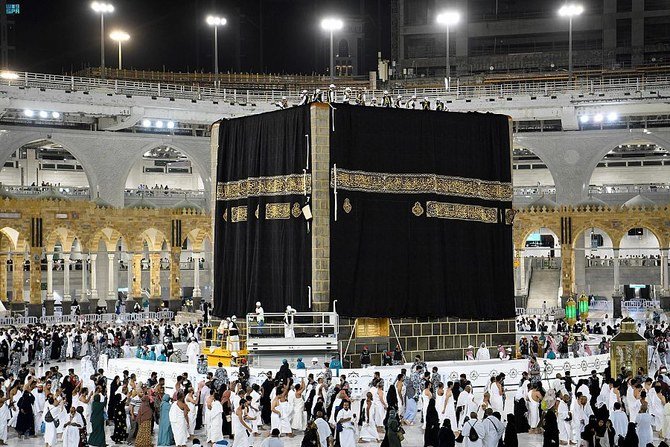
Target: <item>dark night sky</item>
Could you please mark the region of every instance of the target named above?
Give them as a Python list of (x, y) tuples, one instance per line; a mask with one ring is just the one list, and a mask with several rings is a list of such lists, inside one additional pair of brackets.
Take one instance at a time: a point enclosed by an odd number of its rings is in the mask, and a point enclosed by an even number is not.
[[(370, 24), (367, 44), (369, 56), (366, 69), (375, 69), (374, 54), (381, 45), (386, 57), (390, 48), (388, 2), (384, 0), (152, 0), (110, 0), (116, 11), (105, 19), (106, 35), (115, 28), (123, 29), (131, 35), (131, 40), (123, 46), (124, 68), (182, 71), (198, 69), (212, 71), (213, 30), (205, 24), (205, 17), (210, 13), (225, 15), (230, 23), (220, 30), (219, 38), (221, 71), (232, 70), (237, 62), (242, 71), (260, 71), (259, 9), (263, 9), (263, 71), (294, 73), (322, 72), (324, 68), (326, 35), (319, 28), (319, 18), (327, 14), (358, 15), (362, 8)], [(14, 0), (21, 4), (21, 14), (15, 17), (15, 30), (9, 40), (17, 46), (15, 52), (9, 55), (14, 70), (59, 73), (99, 65), (100, 25), (98, 16), (91, 10), (89, 1), (61, 0)], [(116, 43), (106, 39), (106, 66), (117, 66)], [(236, 57), (235, 47), (239, 49), (240, 57)], [(376, 28), (381, 21), (381, 30)]]

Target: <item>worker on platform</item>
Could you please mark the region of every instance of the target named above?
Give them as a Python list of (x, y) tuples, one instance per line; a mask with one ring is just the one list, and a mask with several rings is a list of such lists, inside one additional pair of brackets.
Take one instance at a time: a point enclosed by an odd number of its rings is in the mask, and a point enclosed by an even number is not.
[(258, 327), (259, 327), (259, 334), (262, 334), (262, 328), (264, 325), (264, 310), (262, 306), (260, 301), (259, 300), (256, 304), (255, 315)]
[(234, 314), (230, 319), (228, 326), (228, 351), (239, 351), (240, 349), (239, 329), (236, 322), (238, 320)]
[(284, 334), (285, 338), (295, 338), (294, 325), (294, 316), (296, 312), (290, 305), (287, 305), (283, 320), (284, 326)]

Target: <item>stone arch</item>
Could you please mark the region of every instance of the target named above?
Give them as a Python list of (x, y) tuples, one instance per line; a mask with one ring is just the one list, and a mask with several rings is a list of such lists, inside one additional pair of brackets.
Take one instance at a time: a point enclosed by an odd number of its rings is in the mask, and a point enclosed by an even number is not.
[[(592, 169), (588, 184), (598, 186), (606, 185), (611, 182), (616, 184), (621, 183), (666, 183), (668, 175), (670, 175), (670, 166), (650, 166), (635, 168), (644, 170), (645, 181), (630, 180), (632, 172), (630, 167), (622, 166), (609, 166), (606, 168), (597, 167), (602, 162), (608, 160), (607, 157), (616, 152), (620, 153), (631, 152), (628, 156), (619, 160), (610, 158), (608, 163), (614, 163), (619, 164), (623, 162), (632, 161), (630, 156), (635, 150), (642, 151), (652, 145), (654, 145), (657, 151), (660, 149), (666, 152), (670, 149), (670, 145), (652, 134), (645, 134), (631, 138), (631, 137), (611, 145)], [(658, 159), (662, 159), (664, 155), (658, 152)], [(616, 181), (609, 180), (611, 176), (616, 176)], [(636, 192), (630, 191), (632, 197)], [(641, 154), (639, 158), (643, 158)]]
[(132, 169), (139, 163), (147, 152), (162, 146), (171, 148), (186, 156), (195, 169), (194, 173), (198, 175), (199, 179), (202, 184), (204, 190), (208, 191), (210, 173), (207, 171), (206, 167), (201, 165), (193, 154), (181, 144), (163, 140), (153, 140), (153, 141), (143, 146), (139, 152), (133, 158), (129, 168), (123, 177), (125, 179), (124, 183), (125, 187), (135, 188), (138, 185), (128, 185), (128, 183)]
[[(539, 256), (546, 257), (550, 256), (559, 258), (561, 255), (561, 247), (559, 234), (560, 230), (558, 233), (549, 226), (542, 226), (540, 227), (529, 228), (524, 235), (521, 246), (518, 250), (523, 257), (534, 257)], [(550, 234), (554, 239), (554, 247), (540, 247), (536, 250), (525, 246), (530, 236), (535, 233)]]
[(116, 252), (116, 244), (119, 238), (124, 238), (127, 242), (129, 239), (122, 234), (119, 230), (110, 227), (106, 227), (96, 231), (91, 237), (87, 243), (82, 245), (87, 247), (92, 252), (97, 252), (99, 247), (99, 243), (102, 242), (106, 248), (107, 252)]
[(184, 239), (183, 243), (185, 243), (187, 239), (191, 242), (193, 250), (198, 251), (202, 251), (204, 248), (204, 240), (210, 236), (207, 230), (200, 228), (195, 228), (189, 232)]
[[(551, 186), (556, 186), (554, 174), (541, 156), (534, 152), (532, 148), (525, 145), (515, 144), (513, 150), (513, 165), (514, 169), (513, 184), (514, 188), (527, 187), (529, 190), (529, 194), (540, 194), (546, 192), (542, 187)], [(520, 166), (536, 166), (540, 164), (546, 167), (542, 169), (519, 169)], [(532, 157), (537, 157), (541, 163), (532, 160)]]
[(135, 237), (133, 245), (136, 251), (142, 251), (144, 248), (144, 244), (146, 242), (149, 252), (161, 252), (163, 247), (163, 242), (168, 243), (169, 248), (169, 243), (165, 233), (160, 230), (153, 227), (150, 227), (141, 232)]
[[(89, 196), (91, 196), (93, 190), (97, 189), (97, 180), (94, 174), (94, 169), (90, 165), (86, 157), (80, 157), (80, 149), (70, 142), (61, 138), (57, 135), (49, 134), (45, 134), (34, 132), (30, 132), (18, 137), (14, 140), (13, 151), (7, 153), (1, 161), (3, 165), (13, 154), (28, 145), (38, 143), (59, 145), (69, 154), (73, 156), (79, 163), (82, 167), (86, 180), (87, 185), (89, 189)], [(62, 185), (62, 187), (71, 186), (84, 186), (82, 185)], [(50, 179), (49, 183), (55, 183), (55, 179)]]
[(623, 257), (627, 255), (624, 251), (636, 247), (622, 247), (621, 244), (627, 245), (625, 242), (627, 241), (629, 229), (637, 228), (641, 228), (650, 232), (654, 237), (656, 241), (656, 247), (648, 246), (650, 247), (638, 247), (641, 249), (649, 250), (650, 254), (656, 255), (660, 254), (660, 250), (665, 247), (665, 239), (663, 236), (663, 232), (654, 226), (647, 223), (636, 223), (634, 224), (628, 224), (619, 239), (620, 256)]
[(53, 252), (57, 243), (61, 242), (60, 243), (64, 252), (70, 252), (75, 239), (78, 239), (78, 237), (73, 230), (63, 227), (58, 227), (49, 233), (46, 239), (44, 245), (47, 252)]
[(8, 241), (10, 245), (9, 246), (10, 250), (14, 251), (18, 251), (21, 243), (20, 235), (19, 231), (13, 228), (9, 227), (5, 227), (0, 229), (0, 233), (5, 236)]

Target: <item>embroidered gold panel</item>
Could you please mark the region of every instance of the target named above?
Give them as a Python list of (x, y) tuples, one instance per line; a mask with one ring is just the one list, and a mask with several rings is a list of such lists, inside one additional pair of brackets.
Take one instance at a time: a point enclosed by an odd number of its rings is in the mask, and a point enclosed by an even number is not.
[[(381, 193), (408, 194), (426, 193), (482, 199), (487, 200), (512, 201), (513, 189), (511, 183), (431, 174), (397, 174), (357, 171), (346, 170), (337, 168), (337, 189)], [(331, 186), (335, 187), (334, 170), (331, 170)]]
[(280, 219), (289, 219), (291, 215), (291, 203), (267, 203), (266, 206), (265, 218), (269, 220)]
[(311, 174), (291, 174), (289, 175), (250, 178), (236, 181), (226, 182), (219, 182), (217, 185), (217, 200), (225, 201), (241, 199), (251, 197), (272, 196), (311, 193)]
[(432, 201), (428, 201), (426, 205), (427, 209), (426, 216), (432, 218), (453, 219), (474, 221), (478, 221), (486, 223), (498, 223), (497, 208), (474, 205), (458, 204)]
[(235, 223), (247, 221), (247, 206), (238, 206), (234, 207), (231, 207), (231, 222)]

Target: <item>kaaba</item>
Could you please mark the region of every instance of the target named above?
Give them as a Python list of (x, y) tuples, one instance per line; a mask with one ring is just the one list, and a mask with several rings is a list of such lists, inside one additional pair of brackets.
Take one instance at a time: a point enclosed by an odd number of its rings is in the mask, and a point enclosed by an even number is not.
[(515, 306), (513, 282), (511, 124), (508, 116), (485, 113), (465, 113), (314, 103), (273, 112), (220, 121), (214, 127), (213, 163), (216, 186), (214, 288), (214, 314), (218, 316), (243, 315), (254, 310), (255, 301), (262, 301), (265, 312), (283, 312), (287, 304), (300, 311), (336, 310), (345, 324), (361, 318), (388, 319), (398, 339), (408, 338), (406, 350), (426, 351), (433, 350), (451, 351), (450, 358), (469, 344), (513, 344)]

